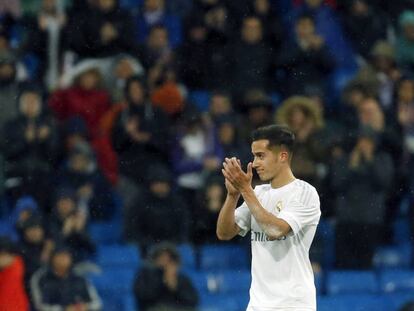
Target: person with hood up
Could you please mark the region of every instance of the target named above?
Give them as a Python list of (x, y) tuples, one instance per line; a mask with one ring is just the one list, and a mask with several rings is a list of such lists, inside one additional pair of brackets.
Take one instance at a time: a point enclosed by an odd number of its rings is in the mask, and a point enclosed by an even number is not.
[(113, 150), (108, 137), (101, 131), (99, 126), (101, 118), (110, 108), (110, 96), (108, 92), (102, 88), (102, 77), (98, 60), (88, 60), (80, 63), (69, 73), (61, 80), (65, 87), (53, 93), (49, 99), (49, 105), (55, 116), (60, 122), (64, 122), (73, 117), (79, 117), (85, 121), (88, 131), (89, 140), (95, 151), (100, 168), (107, 179), (112, 183), (116, 183), (118, 177), (117, 158)]

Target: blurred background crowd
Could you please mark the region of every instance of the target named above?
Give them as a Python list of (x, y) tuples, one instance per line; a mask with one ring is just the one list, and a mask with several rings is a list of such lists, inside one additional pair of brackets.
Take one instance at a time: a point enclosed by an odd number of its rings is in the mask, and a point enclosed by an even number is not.
[[(292, 165), (295, 176), (311, 183), (320, 193), (323, 218), (310, 255), (317, 275), (333, 269), (370, 269), (383, 265), (411, 268), (414, 173), (414, 0), (319, 0), (2, 0), (0, 8), (0, 234), (0, 306), (10, 304), (10, 295), (15, 296), (13, 306), (3, 310), (44, 310), (57, 305), (63, 310), (121, 310), (121, 306), (107, 308), (116, 294), (106, 292), (122, 275), (120, 268), (107, 271), (103, 262), (119, 259), (121, 265), (136, 262), (129, 274), (138, 275), (123, 292), (125, 310), (134, 309), (134, 295), (141, 310), (191, 310), (204, 300), (196, 283), (179, 273), (181, 266), (193, 255), (195, 261), (186, 268), (200, 270), (216, 244), (215, 223), (226, 193), (220, 170), (224, 156), (237, 156), (245, 166), (251, 159), (250, 132), (257, 127), (274, 123), (287, 124), (297, 136)], [(248, 251), (249, 240), (240, 239), (226, 248)], [(90, 282), (88, 274), (101, 274), (101, 280)]]

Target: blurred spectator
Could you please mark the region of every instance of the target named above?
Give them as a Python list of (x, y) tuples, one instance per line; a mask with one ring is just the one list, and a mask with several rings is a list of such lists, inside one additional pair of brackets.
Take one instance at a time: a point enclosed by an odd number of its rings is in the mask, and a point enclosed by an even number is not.
[[(219, 175), (215, 175), (210, 177), (206, 180), (206, 184), (200, 192), (197, 197), (194, 214), (195, 223), (193, 226), (192, 239), (195, 244), (199, 245), (203, 245), (207, 243), (217, 243), (218, 241), (216, 234), (216, 225), (218, 216), (225, 199), (224, 179)], [(226, 156), (232, 157), (234, 154), (226, 154)], [(241, 165), (245, 165), (244, 161)]]
[(33, 276), (31, 280), (31, 289), (35, 310), (41, 311), (48, 310), (79, 310), (84, 311), (101, 310), (102, 304), (100, 299), (94, 287), (87, 280), (80, 276), (75, 274), (72, 270), (73, 263), (73, 259), (70, 249), (59, 247), (54, 252), (50, 261), (50, 265), (37, 271)]
[(237, 117), (232, 114), (229, 114), (217, 117), (215, 121), (215, 131), (217, 131), (217, 136), (225, 157), (236, 157), (241, 161), (242, 165), (246, 165), (252, 158), (251, 151), (248, 144), (245, 143), (241, 138), (239, 134), (239, 129), (237, 125), (239, 120)]
[(67, 19), (64, 11), (58, 0), (42, 0), (41, 5), (36, 17), (27, 25), (29, 30), (28, 33), (25, 51), (34, 53), (39, 60), (39, 69), (37, 79), (44, 82), (48, 90), (53, 90), (57, 88), (62, 64), (62, 54), (65, 47), (66, 39), (66, 32), (65, 28)]
[(97, 168), (97, 164), (92, 150), (88, 143), (84, 142), (79, 142), (72, 149), (68, 157), (67, 162), (63, 168), (58, 171), (56, 183), (58, 188), (68, 188), (75, 189), (77, 194), (78, 204), (89, 218), (93, 220), (110, 220), (114, 215), (114, 210), (115, 206), (112, 189), (107, 181)]
[(117, 158), (115, 153), (110, 143), (109, 137), (100, 131), (99, 123), (101, 119), (110, 108), (110, 97), (107, 91), (102, 88), (102, 76), (100, 70), (99, 62), (95, 60), (88, 60), (80, 63), (65, 77), (63, 82), (70, 86), (55, 92), (49, 97), (49, 106), (58, 120), (64, 122), (73, 117), (80, 117), (85, 121), (88, 131), (88, 136), (91, 144), (96, 154), (97, 159), (102, 172), (109, 181), (115, 183), (118, 177)]
[[(369, 58), (372, 48), (377, 41), (386, 39), (387, 27), (387, 23), (385, 17), (371, 5), (369, 0), (352, 0), (344, 21), (344, 27), (347, 34), (351, 41), (356, 52), (366, 59)], [(364, 28), (364, 32), (360, 30)]]
[(36, 218), (40, 217), (43, 214), (34, 198), (30, 196), (22, 196), (17, 200), (13, 211), (10, 219), (16, 231), (15, 237), (18, 238), (23, 235), (23, 231), (26, 221), (33, 217)]
[(173, 51), (169, 40), (168, 33), (168, 29), (161, 25), (154, 25), (149, 31), (147, 39), (141, 49), (142, 58), (144, 65), (148, 71), (149, 79), (151, 79), (151, 69), (156, 68), (157, 70), (161, 70), (166, 66), (172, 64), (173, 58)]
[(154, 105), (162, 109), (166, 114), (172, 118), (176, 118), (183, 110), (185, 105), (183, 96), (182, 87), (177, 83), (176, 76), (175, 67), (154, 67), (150, 73), (149, 81), (150, 89), (152, 90), (151, 95), (151, 100)]
[(392, 111), (392, 107), (395, 83), (400, 79), (401, 73), (397, 66), (395, 59), (395, 52), (392, 45), (385, 41), (377, 41), (371, 51), (371, 57), (369, 63), (361, 68), (355, 78), (356, 81), (367, 85), (376, 91), (376, 93), (379, 98), (381, 106), (387, 111)]
[(283, 47), (279, 57), (279, 65), (283, 68), (286, 73), (286, 90), (284, 90), (288, 95), (303, 94), (308, 88), (314, 88), (325, 89), (325, 82), (327, 75), (334, 69), (334, 61), (327, 51), (325, 45), (325, 38), (317, 34), (315, 28), (315, 22), (312, 16), (308, 15), (303, 15), (297, 18), (295, 25), (295, 40)]
[(263, 37), (265, 42), (271, 47), (275, 50), (279, 49), (284, 39), (284, 33), (281, 22), (279, 19), (278, 12), (274, 8), (270, 0), (254, 0), (249, 3), (251, 3), (250, 14), (256, 16), (261, 20), (261, 24), (267, 26), (262, 28), (264, 33)]
[(180, 257), (175, 247), (167, 243), (161, 243), (154, 246), (149, 255), (149, 262), (138, 273), (135, 281), (134, 290), (136, 301), (138, 302), (140, 310), (147, 311), (190, 311), (195, 310), (198, 302), (198, 297), (197, 292), (188, 277), (180, 272)]
[[(230, 2), (226, 2), (218, 0), (201, 0), (196, 2), (193, 10), (190, 15), (192, 17), (187, 20), (186, 28), (190, 28), (192, 24), (198, 24), (201, 20), (207, 29), (208, 57), (204, 61), (208, 63), (209, 73), (209, 77), (214, 77), (214, 79), (208, 78), (208, 88), (213, 90), (221, 88), (231, 82), (230, 51), (230, 44), (233, 39), (235, 30), (234, 27), (233, 11), (229, 9)], [(240, 0), (234, 8), (237, 9), (242, 5)]]
[(224, 116), (232, 115), (234, 113), (233, 110), (232, 100), (230, 94), (224, 91), (214, 91), (211, 95), (209, 103), (209, 109), (208, 114), (209, 122), (211, 122), (215, 124), (217, 120)]
[[(17, 79), (17, 75), (16, 60), (10, 53), (6, 52), (2, 52), (0, 55), (0, 108), (1, 112), (0, 117), (0, 128), (3, 129), (6, 122), (11, 120), (18, 116), (19, 108), (17, 102), (19, 91), (19, 83)], [(3, 134), (0, 134), (0, 139), (4, 139)], [(1, 34), (0, 36), (0, 42), (1, 40)]]
[(136, 47), (135, 34), (133, 22), (129, 12), (119, 7), (118, 0), (97, 0), (95, 5), (90, 5), (88, 10), (80, 11), (72, 20), (68, 27), (69, 38), (72, 49), (78, 54), (80, 58), (113, 56), (119, 53), (133, 53)]
[(243, 127), (239, 127), (240, 132), (240, 136), (243, 142), (249, 145), (251, 144), (251, 132), (259, 127), (268, 125), (273, 124), (273, 120), (272, 116), (273, 110), (272, 104), (269, 97), (260, 89), (251, 89), (246, 91), (244, 98), (244, 107), (242, 107), (246, 112), (242, 121)]
[(374, 251), (381, 241), (383, 230), (386, 207), (386, 197), (391, 185), (394, 167), (390, 155), (378, 148), (378, 134), (368, 127), (364, 127), (360, 131), (352, 151), (334, 162), (332, 185), (337, 194), (336, 211), (337, 224), (336, 229), (336, 268), (365, 269), (370, 269)]
[(342, 95), (342, 104), (339, 113), (340, 123), (347, 128), (351, 129), (358, 126), (358, 119), (357, 112), (361, 103), (366, 97), (371, 96), (375, 96), (375, 90), (370, 91), (370, 88), (366, 85), (357, 81), (351, 81), (343, 88)]
[(156, 25), (163, 25), (168, 31), (169, 40), (171, 43), (172, 47), (177, 47), (182, 41), (182, 30), (181, 21), (179, 17), (167, 11), (165, 6), (167, 1), (163, 0), (144, 0), (142, 11), (140, 15), (137, 20), (137, 25), (138, 41), (141, 43), (145, 42), (149, 33), (151, 28)]
[(13, 245), (12, 241), (5, 237), (0, 237), (0, 305), (2, 309), (9, 311), (26, 311), (30, 310), (28, 299), (25, 289), (24, 280), (24, 274), (25, 270), (24, 263), (21, 257), (16, 254), (15, 245)]
[(300, 16), (307, 15), (313, 17), (314, 23), (315, 33), (323, 39), (330, 56), (333, 59), (336, 66), (342, 68), (351, 68), (355, 67), (355, 61), (353, 52), (350, 44), (343, 32), (342, 27), (336, 13), (330, 6), (323, 3), (323, 0), (304, 0), (302, 5), (294, 9), (292, 15), (289, 19), (290, 24), (297, 23)]
[(114, 103), (119, 103), (125, 100), (124, 95), (124, 91), (126, 83), (128, 79), (134, 76), (143, 76), (144, 72), (144, 69), (140, 61), (133, 57), (127, 54), (121, 54), (109, 59), (109, 63), (107, 67), (103, 71), (103, 78), (105, 82), (106, 89), (110, 92), (112, 101)]
[(293, 96), (284, 101), (278, 110), (276, 116), (276, 123), (288, 125), (290, 129), (294, 132), (296, 139), (295, 145), (293, 149), (295, 156), (292, 160), (291, 165), (296, 177), (304, 180), (310, 183), (319, 189), (321, 187), (322, 181), (325, 177), (327, 168), (324, 164), (327, 160), (328, 142), (323, 132), (324, 126), (324, 120), (320, 109), (315, 101), (305, 97)]
[(127, 224), (126, 235), (128, 240), (138, 242), (143, 249), (147, 250), (150, 245), (160, 241), (168, 241), (176, 243), (183, 243), (189, 240), (189, 209), (186, 203), (177, 192), (172, 189), (172, 175), (168, 168), (162, 165), (151, 165), (148, 172), (149, 186), (149, 192), (144, 194), (136, 204), (135, 208), (126, 217), (130, 220)]
[(46, 234), (45, 226), (40, 217), (36, 216), (32, 216), (23, 223), (19, 246), (19, 251), (22, 255), (25, 265), (25, 283), (29, 293), (30, 292), (29, 283), (31, 278), (35, 271), (48, 263), (52, 252), (54, 248), (54, 243)]
[(78, 116), (84, 119), (88, 128), (89, 134), (92, 139), (98, 135), (97, 131), (100, 118), (110, 108), (110, 98), (108, 92), (102, 88), (102, 76), (98, 62), (94, 60), (88, 60), (80, 63), (64, 78), (64, 83), (66, 88), (57, 91), (52, 94), (49, 100), (49, 105), (57, 118), (61, 121), (65, 121), (72, 117)]
[(395, 124), (393, 123), (392, 114), (390, 119), (386, 119), (390, 114), (386, 115), (382, 109), (377, 99), (373, 97), (366, 97), (361, 103), (358, 109), (359, 128), (349, 129), (347, 130), (351, 133), (357, 131), (361, 128), (368, 127), (375, 131), (378, 136), (378, 142), (377, 147), (393, 155), (401, 154), (402, 140), (395, 128)]
[(271, 70), (272, 58), (273, 58), (272, 51), (264, 40), (264, 32), (262, 22), (258, 17), (250, 16), (243, 19), (241, 30), (241, 36), (231, 48), (232, 53), (229, 56), (230, 65), (232, 69), (231, 85), (234, 92), (240, 96), (246, 89), (257, 88), (263, 88), (268, 89), (270, 85)]
[(184, 113), (180, 121), (182, 125), (177, 131), (177, 135), (172, 150), (172, 163), (175, 174), (177, 178), (177, 183), (189, 205), (193, 201), (195, 193), (203, 187), (205, 178), (208, 174), (216, 172), (220, 168), (223, 157), (223, 151), (219, 143), (216, 133), (202, 122), (201, 114), (194, 108), (189, 108)]
[(409, 303), (405, 303), (399, 310), (400, 311), (414, 311), (414, 302), (407, 302)]
[(9, 14), (13, 16), (15, 18), (20, 17), (21, 13), (21, 9), (20, 0), (14, 0), (10, 1), (5, 1), (0, 4), (0, 16), (8, 15)]
[(41, 93), (36, 88), (28, 88), (22, 92), (19, 98), (19, 105), (20, 115), (7, 123), (4, 129), (4, 153), (6, 161), (6, 178), (18, 178), (15, 184), (17, 193), (24, 193), (33, 195), (44, 206), (48, 201), (48, 195), (42, 190), (50, 188), (51, 182), (50, 176), (57, 152), (58, 134), (54, 122), (45, 113), (43, 107)]
[(400, 184), (404, 184), (410, 188), (407, 189), (414, 189), (414, 178), (410, 172), (414, 169), (414, 80), (410, 79), (403, 79), (399, 84), (397, 90), (397, 100), (396, 104), (398, 125), (400, 128), (400, 134), (402, 138), (402, 155), (398, 160), (399, 165), (398, 170), (399, 169)]
[(67, 245), (73, 252), (75, 262), (86, 260), (95, 252), (95, 246), (86, 231), (87, 217), (86, 213), (77, 204), (75, 192), (70, 189), (59, 189), (56, 195), (55, 203), (52, 212), (49, 222), (49, 228), (52, 238), (60, 245)]
[(141, 184), (145, 182), (148, 171), (148, 163), (167, 162), (168, 134), (169, 123), (164, 113), (156, 107), (154, 107), (148, 99), (148, 91), (144, 80), (138, 77), (133, 77), (127, 81), (125, 89), (126, 106), (119, 115), (112, 132), (112, 142), (115, 149), (119, 156), (119, 163), (121, 175), (129, 178), (137, 184)]
[(207, 89), (209, 86), (209, 80), (211, 79), (210, 72), (210, 46), (208, 40), (208, 31), (206, 26), (203, 21), (196, 17), (192, 17), (186, 22), (184, 42), (177, 51), (177, 57), (176, 61), (178, 66), (178, 75), (180, 80), (190, 89)]
[(398, 39), (396, 45), (396, 56), (398, 64), (404, 69), (413, 73), (414, 69), (414, 11), (409, 10), (405, 10), (399, 17), (399, 25), (400, 29)]

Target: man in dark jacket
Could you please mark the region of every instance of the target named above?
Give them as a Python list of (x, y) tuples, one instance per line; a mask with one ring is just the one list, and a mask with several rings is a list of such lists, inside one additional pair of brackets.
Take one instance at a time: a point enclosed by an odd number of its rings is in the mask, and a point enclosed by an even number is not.
[(189, 212), (187, 204), (177, 193), (172, 190), (172, 175), (168, 168), (162, 165), (151, 166), (149, 177), (149, 193), (143, 195), (136, 205), (134, 210), (129, 211), (126, 233), (128, 239), (138, 242), (144, 251), (149, 246), (159, 241), (168, 241), (177, 243), (181, 243), (187, 241), (189, 237)]
[(87, 282), (84, 278), (75, 274), (72, 270), (72, 257), (71, 253), (66, 247), (57, 248), (52, 257), (50, 267), (38, 270), (33, 276), (31, 280), (31, 291), (35, 307), (35, 310), (79, 310), (86, 311), (99, 310), (102, 308), (100, 299), (94, 287)]
[(338, 221), (336, 231), (337, 268), (370, 269), (374, 251), (381, 241), (380, 236), (383, 230), (386, 207), (386, 196), (390, 188), (394, 167), (390, 155), (378, 148), (378, 135), (371, 128), (362, 128), (353, 149), (348, 156), (341, 158), (334, 162), (332, 170), (333, 176), (332, 185), (337, 195), (336, 213)]
[(278, 63), (285, 70), (287, 78), (287, 95), (300, 94), (304, 94), (304, 92), (314, 88), (323, 89), (324, 85), (324, 81), (329, 73), (333, 70), (334, 64), (332, 57), (328, 54), (324, 38), (317, 34), (315, 28), (315, 22), (312, 16), (308, 15), (303, 15), (296, 20), (295, 29), (296, 36), (295, 41), (284, 47), (280, 55)]
[(42, 206), (48, 201), (47, 194), (42, 190), (50, 188), (51, 179), (50, 181), (51, 166), (55, 159), (57, 147), (57, 131), (53, 121), (42, 112), (42, 100), (40, 92), (38, 89), (31, 87), (23, 91), (19, 99), (19, 103), (20, 115), (10, 121), (5, 125), (3, 141), (4, 152), (6, 163), (6, 178), (17, 178), (24, 193), (32, 194)]
[(136, 299), (140, 306), (140, 310), (147, 311), (189, 311), (194, 310), (198, 302), (198, 296), (196, 291), (188, 277), (179, 273), (180, 261), (179, 255), (175, 247), (168, 243), (161, 243), (154, 246), (149, 253), (149, 262), (142, 270), (138, 272), (135, 282), (134, 289)]

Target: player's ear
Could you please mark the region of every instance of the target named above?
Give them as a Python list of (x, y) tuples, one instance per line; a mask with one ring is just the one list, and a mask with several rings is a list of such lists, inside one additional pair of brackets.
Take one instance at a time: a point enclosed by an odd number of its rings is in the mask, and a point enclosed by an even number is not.
[(282, 163), (290, 161), (289, 160), (289, 152), (285, 150), (281, 150), (279, 154), (280, 161), (282, 162)]

